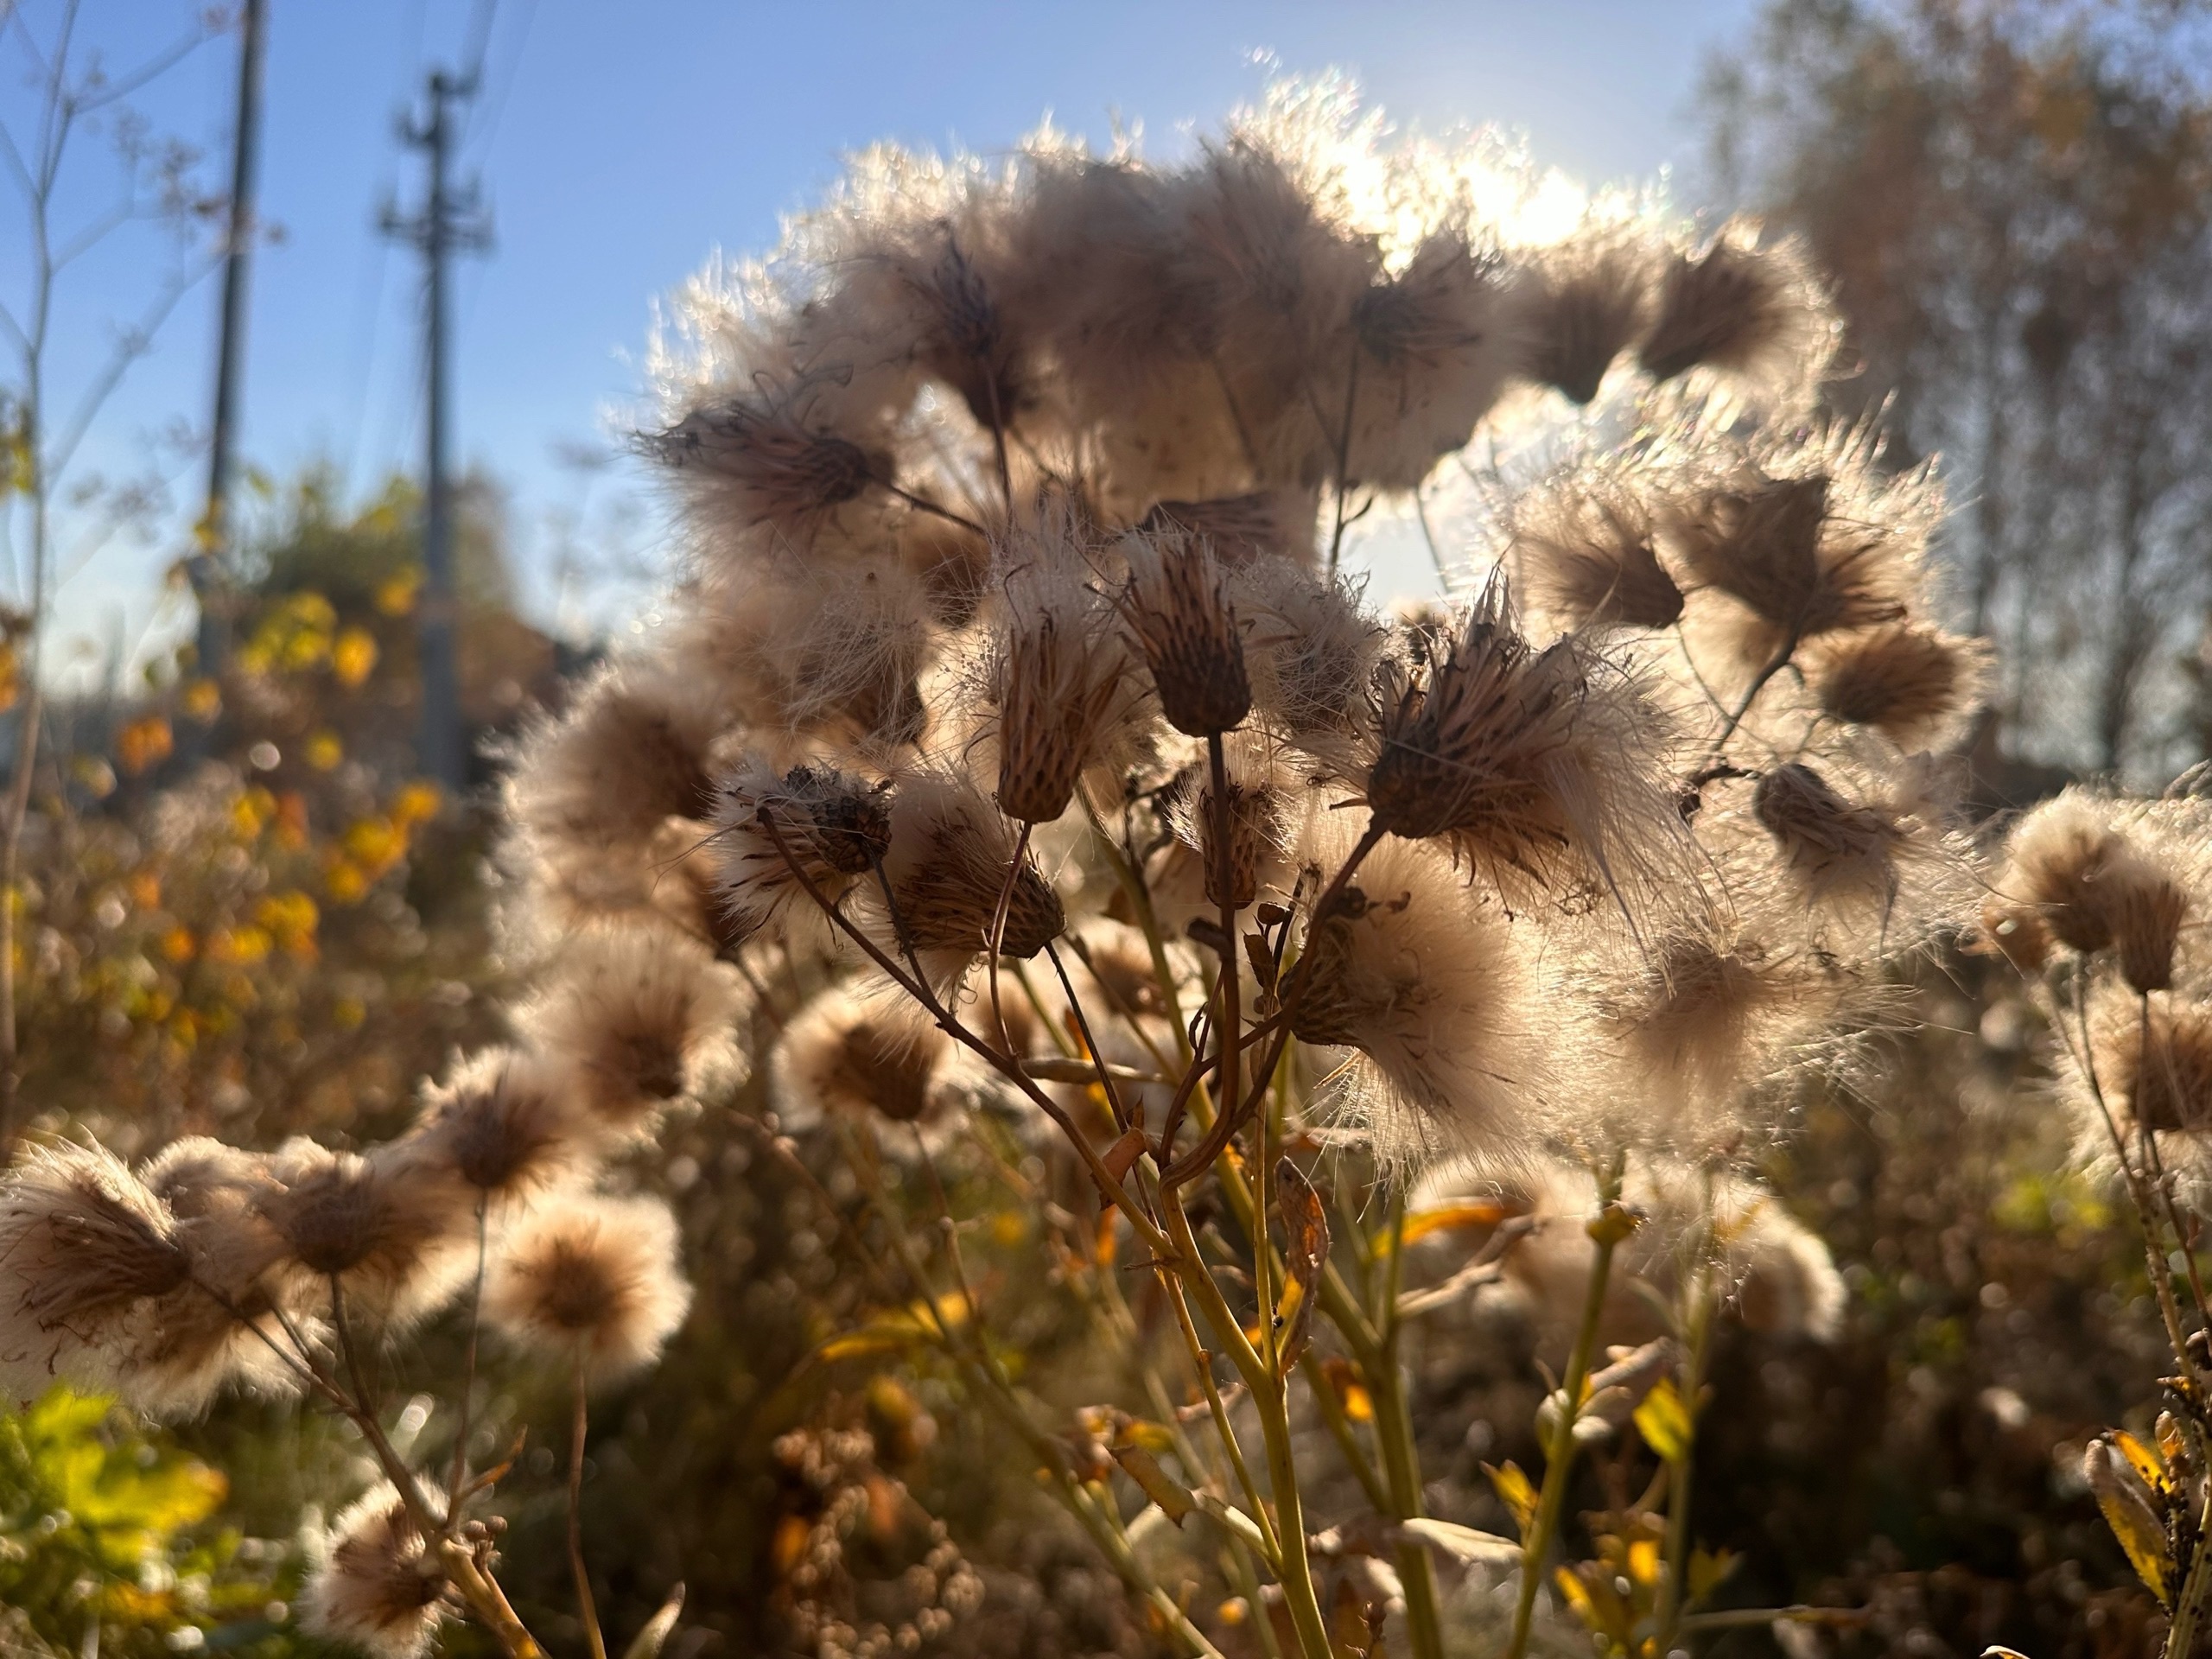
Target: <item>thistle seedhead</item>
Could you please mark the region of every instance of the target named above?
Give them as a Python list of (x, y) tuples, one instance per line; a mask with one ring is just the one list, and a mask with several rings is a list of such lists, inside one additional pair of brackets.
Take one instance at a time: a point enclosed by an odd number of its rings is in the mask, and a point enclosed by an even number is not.
[(747, 939), (796, 902), (809, 915), (817, 908), (804, 893), (807, 881), (832, 905), (842, 899), (880, 861), (890, 845), (891, 814), (888, 784), (848, 774), (829, 765), (799, 766), (782, 772), (754, 758), (722, 779), (718, 793), (712, 839), (722, 916), (733, 940)]
[(1642, 334), (1651, 312), (1652, 262), (1649, 249), (1637, 236), (1619, 227), (1602, 226), (1579, 234), (1544, 251), (1523, 271), (1513, 299), (1519, 372), (1529, 379), (1554, 387), (1576, 404), (1586, 404), (1595, 397), (1613, 362)]
[(690, 1289), (677, 1271), (677, 1231), (674, 1215), (660, 1200), (574, 1195), (528, 1213), (504, 1239), (486, 1277), (484, 1302), (486, 1321), (510, 1340), (547, 1355), (582, 1363), (588, 1375), (602, 1381), (628, 1374), (652, 1362), (683, 1320), (690, 1303)]
[(487, 1200), (525, 1196), (556, 1183), (588, 1160), (592, 1128), (583, 1119), (563, 1072), (544, 1057), (518, 1048), (484, 1051), (462, 1061), (445, 1084), (426, 1090), (422, 1116), (403, 1147), (419, 1167), (459, 1182)]
[(1902, 746), (1925, 745), (1977, 700), (1986, 666), (1986, 651), (1979, 643), (1923, 624), (1904, 622), (1817, 640), (1808, 653), (1807, 671), (1821, 712), (1828, 717), (1878, 730)]
[(1002, 893), (1006, 899), (1002, 947), (1004, 954), (1019, 958), (1033, 957), (1065, 929), (1065, 915), (1058, 895), (1026, 856), (1015, 865), (1014, 840), (1003, 815), (963, 778), (943, 772), (921, 771), (901, 779), (893, 794), (892, 839), (884, 868), (906, 946), (960, 966), (988, 949)]
[(391, 1485), (382, 1483), (340, 1516), (327, 1533), (324, 1560), (310, 1572), (302, 1592), (303, 1624), (315, 1634), (362, 1647), (379, 1659), (423, 1659), (444, 1615), (445, 1580), (404, 1503)]
[(1654, 516), (1632, 476), (1586, 466), (1572, 470), (1516, 498), (1508, 511), (1505, 556), (1516, 561), (1537, 603), (1573, 628), (1623, 626), (1656, 631), (1672, 626), (1681, 616), (1684, 595), (1658, 559)]
[(2199, 1133), (2212, 1128), (2212, 1006), (2159, 998), (2145, 1004), (2126, 997), (2113, 1000), (2100, 1009), (2093, 1027), (2093, 1052), (2103, 1086), (2122, 1104), (2133, 1122), (2157, 1133)]
[(1121, 601), (1122, 614), (1149, 670), (1166, 720), (1176, 729), (1193, 737), (1217, 735), (1238, 726), (1250, 711), (1252, 697), (1243, 634), (1218, 563), (1207, 545), (1183, 535), (1127, 537), (1122, 545), (1129, 563), (1130, 579)]
[(1726, 227), (1701, 251), (1678, 251), (1669, 258), (1661, 276), (1653, 322), (1637, 353), (1642, 365), (1656, 380), (1668, 380), (1701, 365), (1786, 392), (1824, 367), (1834, 327), (1798, 245), (1788, 241), (1760, 246), (1757, 226), (1740, 220)]
[(825, 517), (891, 474), (889, 460), (840, 435), (810, 409), (807, 391), (769, 391), (702, 404), (663, 431), (643, 435), (640, 443), (648, 457), (677, 473), (696, 478), (743, 524), (766, 523), (800, 533), (813, 531)]

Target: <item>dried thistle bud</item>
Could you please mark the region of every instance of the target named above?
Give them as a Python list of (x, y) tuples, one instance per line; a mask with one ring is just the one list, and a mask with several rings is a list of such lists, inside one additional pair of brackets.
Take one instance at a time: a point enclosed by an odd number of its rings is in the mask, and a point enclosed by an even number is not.
[(1277, 838), (1279, 806), (1273, 790), (1266, 785), (1249, 785), (1230, 779), (1218, 799), (1210, 780), (1200, 791), (1193, 813), (1199, 832), (1199, 851), (1206, 898), (1211, 904), (1239, 909), (1249, 906), (1256, 899), (1259, 873), (1267, 849)]
[(1227, 732), (1243, 721), (1252, 705), (1243, 640), (1235, 610), (1225, 595), (1222, 569), (1206, 545), (1183, 536), (1128, 537), (1122, 543), (1132, 573), (1121, 604), (1123, 615), (1151, 673), (1168, 724), (1189, 735), (1203, 737)]
[(575, 1195), (529, 1212), (504, 1239), (486, 1277), (483, 1310), (488, 1324), (518, 1344), (581, 1363), (589, 1376), (603, 1380), (631, 1373), (651, 1363), (689, 1311), (692, 1294), (677, 1269), (677, 1233), (675, 1217), (664, 1203), (654, 1199)]
[(2120, 887), (2113, 918), (2119, 966), (2125, 982), (2139, 993), (2164, 990), (2172, 986), (2177, 947), (2190, 901), (2185, 890), (2145, 859), (2131, 859), (2129, 868), (2120, 874)]
[(734, 969), (711, 957), (696, 943), (662, 928), (600, 928), (579, 934), (563, 946), (552, 981), (521, 1014), (518, 1023), (537, 1047), (567, 1074), (580, 1107), (603, 1135), (641, 1132), (671, 1101), (742, 1078), (742, 1056), (734, 1041), (734, 1027), (747, 1004)]
[(1597, 873), (1619, 891), (1662, 837), (1680, 835), (1673, 803), (1639, 747), (1659, 722), (1630, 682), (1573, 636), (1537, 652), (1515, 626), (1502, 586), (1493, 584), (1445, 638), (1431, 642), (1426, 668), (1398, 668), (1382, 689), (1379, 755), (1368, 774), (1366, 796), (1376, 828), (1407, 839), (1445, 838), (1494, 880), (1556, 889), (1562, 878)]
[(861, 496), (878, 480), (890, 475), (891, 461), (835, 432), (816, 410), (805, 388), (794, 393), (780, 392), (729, 399), (694, 409), (664, 431), (643, 435), (641, 444), (647, 456), (675, 471), (692, 475), (709, 489), (709, 500), (728, 510), (743, 525), (766, 523), (800, 533), (812, 531), (835, 509)]
[(1905, 840), (1900, 828), (1885, 812), (1849, 801), (1810, 766), (1794, 762), (1773, 769), (1759, 780), (1753, 795), (1753, 816), (1772, 837), (1786, 867), (1804, 880), (1815, 898), (1851, 889), (1893, 890), (1897, 880), (1892, 864)]
[(887, 784), (869, 782), (825, 765), (796, 766), (782, 772), (754, 759), (722, 780), (714, 817), (721, 914), (732, 938), (742, 941), (772, 922), (793, 901), (810, 915), (817, 907), (804, 892), (809, 881), (827, 902), (836, 904), (881, 860), (890, 843), (891, 814)]
[(2171, 1002), (2162, 998), (2147, 1007), (2133, 998), (2115, 1000), (2100, 1010), (2093, 1031), (2093, 1052), (2103, 1084), (2124, 1104), (2132, 1121), (2157, 1132), (2197, 1132), (2212, 1128), (2212, 1007), (2200, 1002)]
[(146, 1304), (186, 1287), (192, 1266), (175, 1216), (125, 1166), (104, 1150), (62, 1144), (29, 1152), (0, 1187), (0, 1376), (16, 1399), (34, 1397), (58, 1374), (95, 1389), (115, 1385), (118, 1351), (128, 1344), (135, 1314)]
[(999, 764), (997, 799), (1007, 817), (1033, 824), (1052, 822), (1066, 810), (1084, 772), (1096, 760), (1122, 709), (1126, 658), (1121, 643), (1093, 612), (1087, 593), (1071, 582), (1009, 582), (1010, 617), (991, 664)]
[(1808, 674), (1821, 712), (1831, 718), (1877, 729), (1902, 745), (1924, 744), (1976, 699), (1986, 667), (1987, 652), (1978, 642), (1916, 623), (1897, 623), (1820, 640), (1808, 654)]
[(524, 1196), (556, 1183), (586, 1160), (591, 1132), (571, 1098), (567, 1078), (550, 1060), (528, 1051), (504, 1047), (480, 1052), (463, 1062), (445, 1084), (427, 1090), (418, 1124), (400, 1147), (405, 1156), (426, 1170), (454, 1179), (487, 1199)]
[(328, 1531), (324, 1560), (310, 1571), (302, 1591), (302, 1625), (315, 1635), (360, 1646), (379, 1659), (420, 1659), (427, 1653), (442, 1617), (446, 1580), (404, 1503), (389, 1483), (379, 1484), (339, 1516)]
[(1554, 386), (1576, 404), (1586, 404), (1595, 397), (1612, 364), (1643, 330), (1651, 308), (1651, 260), (1648, 251), (1634, 236), (1612, 227), (1582, 233), (1544, 252), (1522, 273), (1514, 305), (1520, 371), (1528, 378)]
[(1063, 931), (1066, 919), (1058, 895), (1026, 856), (1017, 867), (1006, 818), (966, 780), (946, 773), (922, 772), (900, 779), (893, 798), (892, 839), (884, 868), (896, 906), (895, 925), (916, 951), (965, 961), (988, 950), (1003, 894), (1006, 902), (1001, 950), (1010, 957), (1033, 957)]
[(1656, 379), (1668, 380), (1701, 365), (1754, 379), (1802, 379), (1807, 359), (1818, 369), (1832, 326), (1796, 243), (1758, 247), (1754, 227), (1739, 224), (1728, 226), (1700, 252), (1673, 255), (1662, 275), (1652, 326), (1638, 349), (1641, 364)]
[(1655, 525), (1650, 510), (1630, 480), (1583, 467), (1522, 494), (1509, 509), (1507, 556), (1516, 560), (1538, 604), (1574, 627), (1625, 626), (1654, 630), (1671, 627), (1682, 614), (1683, 594), (1656, 557)]
[(370, 1156), (330, 1150), (301, 1136), (280, 1148), (269, 1163), (270, 1182), (255, 1195), (259, 1212), (283, 1242), (282, 1268), (306, 1290), (335, 1285), (347, 1297), (391, 1322), (432, 1313), (457, 1288), (464, 1263), (461, 1245), (474, 1219), (449, 1184), (423, 1179), (423, 1173), (389, 1149)]
[(1311, 492), (1281, 489), (1194, 501), (1166, 499), (1154, 503), (1135, 526), (1147, 536), (1178, 533), (1209, 546), (1224, 566), (1236, 570), (1255, 560), (1279, 558), (1309, 565), (1313, 559), (1317, 501)]

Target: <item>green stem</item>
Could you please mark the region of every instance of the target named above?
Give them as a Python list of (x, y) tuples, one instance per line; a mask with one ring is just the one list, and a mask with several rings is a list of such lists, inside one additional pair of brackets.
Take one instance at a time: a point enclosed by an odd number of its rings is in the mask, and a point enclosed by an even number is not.
[(1560, 1523), (1576, 1446), (1574, 1430), (1591, 1366), (1612, 1260), (1618, 1236), (1616, 1228), (1605, 1224), (1608, 1210), (1618, 1203), (1622, 1184), (1623, 1160), (1617, 1154), (1599, 1183), (1599, 1211), (1590, 1231), (1596, 1247), (1584, 1306), (1561, 1389), (1537, 1510), (1524, 1535), (1518, 1599), (1506, 1659), (1524, 1659), (1531, 1630), (1535, 1604), (1545, 1560)]
[(1687, 1603), (1686, 1592), (1688, 1556), (1692, 1547), (1691, 1514), (1698, 1415), (1713, 1319), (1710, 1192), (1709, 1176), (1705, 1252), (1692, 1286), (1688, 1307), (1688, 1351), (1680, 1372), (1680, 1392), (1684, 1423), (1681, 1457), (1670, 1466), (1662, 1585), (1656, 1618), (1659, 1651), (1671, 1651)]
[[(1402, 1182), (1394, 1189), (1390, 1210), (1390, 1249), (1382, 1276), (1382, 1296), (1375, 1315), (1379, 1346), (1369, 1378), (1393, 1518), (1402, 1522), (1423, 1517), (1424, 1507), (1418, 1448), (1408, 1393), (1406, 1369), (1399, 1363), (1399, 1342), (1402, 1329), (1397, 1311), (1402, 1274), (1406, 1199)], [(1444, 1659), (1443, 1631), (1434, 1564), (1425, 1544), (1410, 1540), (1399, 1545), (1395, 1556), (1405, 1597), (1408, 1643), (1414, 1659)]]

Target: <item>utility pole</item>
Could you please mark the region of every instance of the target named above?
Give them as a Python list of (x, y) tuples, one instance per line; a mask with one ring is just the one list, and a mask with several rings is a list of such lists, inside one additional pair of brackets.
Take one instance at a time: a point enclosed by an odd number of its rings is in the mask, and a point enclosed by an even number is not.
[(207, 677), (218, 677), (228, 650), (231, 521), (230, 496), (235, 458), (239, 382), (243, 370), (250, 259), (257, 229), (254, 211), (265, 43), (266, 0), (246, 0), (244, 10), (209, 470), (206, 506), (188, 566), (198, 605), (197, 671)]
[(404, 217), (388, 205), (382, 218), (385, 233), (412, 244), (423, 256), (426, 271), (426, 346), (428, 390), (423, 535), (425, 579), (416, 613), (423, 715), (416, 758), (423, 772), (451, 794), (458, 794), (467, 785), (467, 763), (461, 719), (456, 653), (451, 487), (448, 474), (450, 367), (450, 255), (486, 250), (491, 242), (489, 217), (481, 211), (475, 183), (456, 185), (448, 177), (454, 142), (454, 107), (475, 95), (476, 76), (456, 77), (440, 69), (429, 76), (426, 118), (401, 118), (401, 142), (427, 153), (428, 196), (422, 213)]

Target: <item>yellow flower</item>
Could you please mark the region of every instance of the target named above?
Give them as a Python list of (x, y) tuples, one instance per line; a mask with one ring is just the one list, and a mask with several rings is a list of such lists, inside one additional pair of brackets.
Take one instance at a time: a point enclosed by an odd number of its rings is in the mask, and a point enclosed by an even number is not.
[(360, 626), (348, 626), (337, 636), (331, 652), (333, 672), (340, 683), (349, 689), (359, 687), (372, 673), (379, 658), (379, 648), (374, 636)]

